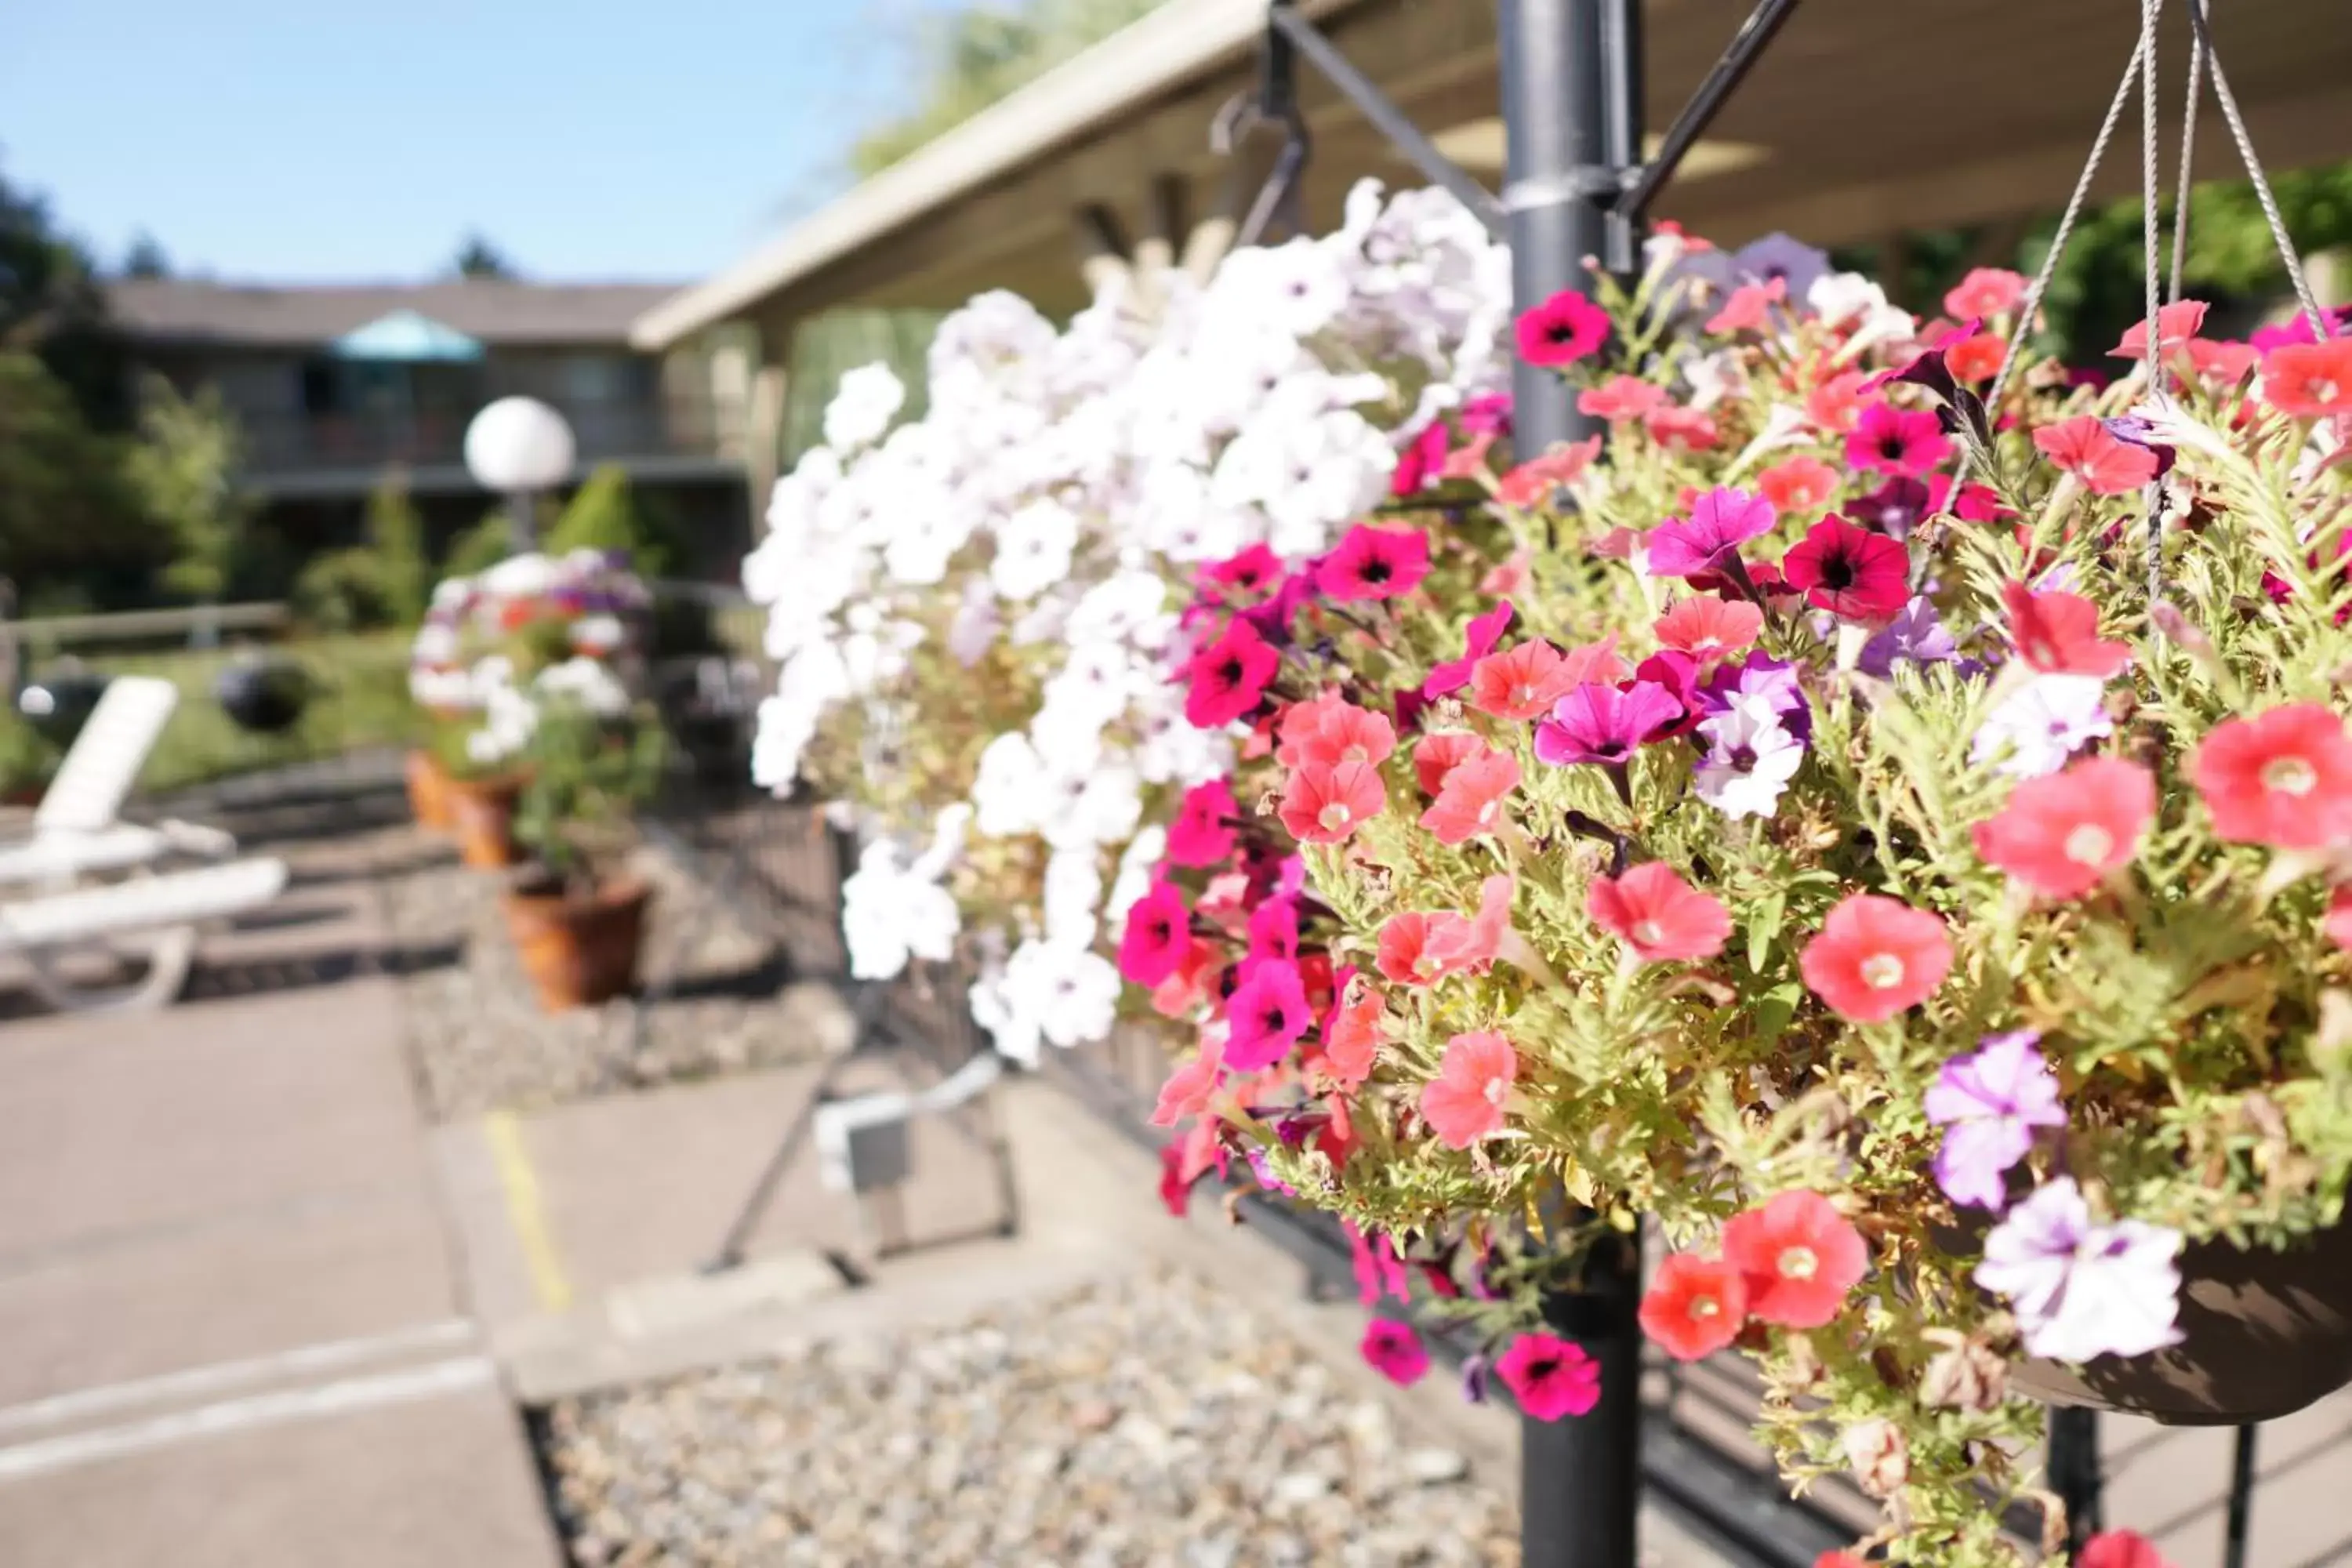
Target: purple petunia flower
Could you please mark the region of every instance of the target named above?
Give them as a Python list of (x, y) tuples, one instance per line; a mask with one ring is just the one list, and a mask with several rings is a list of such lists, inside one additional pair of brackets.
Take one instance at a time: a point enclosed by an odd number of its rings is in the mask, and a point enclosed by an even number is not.
[(1537, 725), (1534, 747), (1538, 759), (1555, 765), (1590, 763), (1622, 768), (1654, 732), (1681, 721), (1684, 709), (1667, 689), (1651, 681), (1635, 680), (1624, 690), (1612, 685), (1590, 681), (1567, 693), (1555, 704), (1551, 717)]
[(1740, 544), (1770, 531), (1776, 517), (1769, 500), (1737, 489), (1718, 489), (1696, 499), (1688, 521), (1671, 519), (1654, 528), (1647, 538), (1647, 560), (1649, 571), (1656, 576), (1688, 577), (1723, 570)]
[(1887, 626), (1870, 638), (1861, 652), (1857, 666), (1863, 673), (1881, 679), (1890, 679), (1894, 664), (1899, 659), (1919, 664), (1945, 662), (1958, 658), (1958, 642), (1943, 625), (1930, 599), (1916, 595)]
[(1906, 540), (1919, 522), (1936, 510), (1935, 493), (1927, 484), (1916, 479), (1896, 477), (1846, 509), (1849, 520), (1899, 541)]
[(1748, 707), (1776, 718), (1780, 727), (1801, 744), (1811, 741), (1811, 710), (1802, 693), (1795, 666), (1771, 658), (1760, 650), (1752, 650), (1740, 666), (1719, 668), (1701, 693), (1704, 706), (1711, 715), (1729, 711), (1736, 707)]
[(2028, 1353), (2078, 1364), (2102, 1354), (2129, 1356), (2147, 1353), (2180, 1342), (2176, 1324), (2180, 1278), (2176, 1260), (2183, 1240), (2177, 1232), (2135, 1220), (2095, 1225), (2080, 1189), (2072, 1178), (2060, 1176), (2019, 1203), (1986, 1237), (1983, 1259), (1973, 1273), (1977, 1284), (2008, 1298), (2020, 1324)]
[(1487, 1358), (1482, 1354), (1473, 1353), (1465, 1359), (1461, 1368), (1461, 1389), (1464, 1399), (1469, 1404), (1483, 1404), (1486, 1401), (1489, 1370)]
[(2006, 1204), (2005, 1175), (2029, 1152), (2036, 1128), (2064, 1126), (2066, 1120), (2055, 1076), (2038, 1050), (2039, 1032), (2027, 1030), (1986, 1037), (1977, 1052), (1948, 1061), (1923, 1099), (1928, 1120), (1947, 1129), (1934, 1167), (1937, 1184), (1956, 1203), (1998, 1210)]
[(1734, 278), (1766, 284), (1777, 279), (1785, 280), (1789, 300), (1803, 301), (1815, 282), (1831, 269), (1827, 253), (1777, 231), (1748, 244), (1731, 257), (1731, 268)]
[(2156, 427), (2147, 418), (2128, 415), (2102, 420), (2108, 432), (2120, 441), (2141, 447), (2154, 454), (2158, 461), (2157, 476), (2160, 478), (2173, 467), (2177, 458), (2175, 447), (2158, 439)]

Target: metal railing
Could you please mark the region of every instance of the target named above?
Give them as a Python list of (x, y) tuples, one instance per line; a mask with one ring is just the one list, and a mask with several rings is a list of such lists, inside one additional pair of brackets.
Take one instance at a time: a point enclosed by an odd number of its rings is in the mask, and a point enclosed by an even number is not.
[[(462, 464), (464, 436), (479, 403), (444, 409), (394, 409), (320, 413), (240, 412), (238, 419), (245, 441), (244, 475), (249, 480), (329, 469), (448, 467)], [(581, 462), (658, 457), (719, 457), (740, 445), (741, 413), (709, 397), (648, 397), (550, 400), (571, 426)]]

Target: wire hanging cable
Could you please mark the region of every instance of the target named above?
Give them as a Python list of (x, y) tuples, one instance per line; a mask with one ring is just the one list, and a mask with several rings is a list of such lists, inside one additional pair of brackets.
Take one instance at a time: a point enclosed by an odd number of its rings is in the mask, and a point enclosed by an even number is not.
[[(2161, 146), (2158, 118), (2159, 82), (2158, 47), (2163, 0), (2142, 0), (2142, 24), (2138, 52), (2142, 128), (2142, 173), (2145, 306), (2146, 310), (2143, 366), (2149, 399), (2160, 401), (2166, 395), (2168, 381), (2167, 353), (2160, 316), (2159, 271), (2161, 267), (2158, 204)], [(2165, 484), (2160, 475), (2147, 484), (2142, 496), (2146, 515), (2146, 588), (2151, 605), (2161, 596)]]
[[(2192, 27), (2190, 44), (2190, 61), (2182, 137), (2167, 302), (2177, 303), (2181, 298), (2189, 209), (2191, 203), (2196, 129), (2201, 94), (2204, 62), (2204, 43), (2201, 32)], [(2189, 0), (2193, 7), (2199, 0)]]

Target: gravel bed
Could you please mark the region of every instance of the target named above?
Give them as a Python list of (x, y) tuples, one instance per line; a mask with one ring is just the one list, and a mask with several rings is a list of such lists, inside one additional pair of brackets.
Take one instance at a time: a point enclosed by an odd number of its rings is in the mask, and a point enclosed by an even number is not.
[(1316, 1356), (1189, 1276), (1157, 1271), (997, 1310), (950, 1331), (876, 1335), (783, 1348), (777, 1359), (553, 1405), (541, 1423), (546, 1461), (572, 1561), (583, 1568), (649, 1568), (653, 1565), (865, 1565), (1234, 1568), (1250, 1565), (1517, 1564), (1516, 1521), (1505, 1500), (1474, 1479), (1460, 1453), (1415, 1444), (1380, 1402), (1360, 1399)]
[(495, 1109), (529, 1110), (588, 1097), (790, 1064), (848, 1048), (850, 1023), (845, 1009), (829, 985), (793, 983), (772, 943), (739, 920), (680, 863), (650, 849), (639, 852), (636, 868), (654, 884), (652, 912), (641, 976), (653, 988), (643, 1049), (636, 1045), (636, 1004), (628, 998), (554, 1016), (540, 1011), (506, 926), (498, 874), (467, 869), (434, 840), (411, 829), (386, 840), (378, 881), (391, 942), (407, 958), (399, 978), (415, 1061), (428, 1110), (436, 1120), (454, 1120)]

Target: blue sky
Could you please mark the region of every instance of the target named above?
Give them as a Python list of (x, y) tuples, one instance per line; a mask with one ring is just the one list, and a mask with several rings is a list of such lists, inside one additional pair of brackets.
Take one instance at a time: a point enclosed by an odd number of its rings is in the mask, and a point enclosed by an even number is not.
[(466, 231), (479, 228), (529, 276), (566, 279), (681, 279), (710, 272), (842, 186), (843, 154), (857, 130), (902, 108), (911, 91), (909, 38), (950, 0), (0, 0), (0, 167), (12, 184), (46, 191), (57, 216), (111, 265), (142, 228), (159, 239), (176, 269), (264, 282), (413, 279), (443, 270)]

